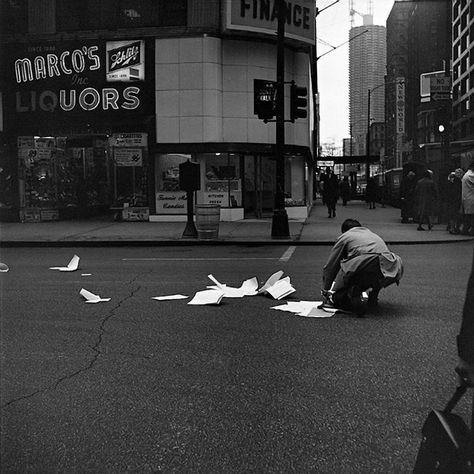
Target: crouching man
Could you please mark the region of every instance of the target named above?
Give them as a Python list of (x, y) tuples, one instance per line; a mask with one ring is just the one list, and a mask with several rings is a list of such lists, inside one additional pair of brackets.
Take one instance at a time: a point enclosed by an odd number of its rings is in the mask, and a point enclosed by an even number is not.
[(377, 305), (379, 290), (394, 283), (398, 284), (403, 274), (403, 266), (401, 258), (389, 250), (386, 244), (381, 237), (364, 227), (356, 219), (347, 219), (342, 223), (341, 230), (342, 234), (337, 239), (331, 251), (323, 270), (323, 283), (321, 292), (325, 303), (329, 303), (338, 308), (354, 312), (359, 316), (363, 316), (368, 308)]

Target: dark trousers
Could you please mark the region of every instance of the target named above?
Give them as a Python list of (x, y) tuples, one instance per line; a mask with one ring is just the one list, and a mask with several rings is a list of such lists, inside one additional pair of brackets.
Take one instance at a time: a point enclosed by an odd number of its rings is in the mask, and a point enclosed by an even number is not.
[[(335, 292), (332, 297), (335, 306), (347, 310), (352, 311), (352, 305), (348, 293), (350, 288), (356, 285), (362, 292), (372, 287), (373, 291), (372, 294), (376, 297), (383, 285), (384, 277), (380, 269), (379, 258), (374, 255), (374, 258), (370, 259), (353, 274), (349, 276), (345, 275), (343, 276), (341, 271), (336, 277), (335, 284)], [(340, 286), (340, 278), (343, 278), (343, 284), (342, 289)]]

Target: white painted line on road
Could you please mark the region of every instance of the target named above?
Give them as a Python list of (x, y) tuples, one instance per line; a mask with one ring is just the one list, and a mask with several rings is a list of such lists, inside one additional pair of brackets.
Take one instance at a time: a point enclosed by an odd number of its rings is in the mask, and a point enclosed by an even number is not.
[(279, 260), (283, 262), (288, 262), (291, 257), (296, 249), (296, 246), (290, 246), (284, 253), (280, 258)]
[(123, 261), (224, 261), (245, 260), (282, 260), (275, 257), (233, 257), (231, 258), (122, 258)]

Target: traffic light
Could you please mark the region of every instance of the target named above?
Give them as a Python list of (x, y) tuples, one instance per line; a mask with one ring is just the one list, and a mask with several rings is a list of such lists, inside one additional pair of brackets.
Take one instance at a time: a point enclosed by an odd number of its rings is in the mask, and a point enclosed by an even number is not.
[(290, 101), (290, 118), (292, 122), (299, 118), (307, 118), (307, 109), (306, 111), (307, 103), (307, 88), (298, 86), (292, 80), (291, 84)]
[(258, 117), (260, 119), (267, 121), (273, 118), (276, 114), (276, 82), (256, 79), (254, 79), (254, 112)]

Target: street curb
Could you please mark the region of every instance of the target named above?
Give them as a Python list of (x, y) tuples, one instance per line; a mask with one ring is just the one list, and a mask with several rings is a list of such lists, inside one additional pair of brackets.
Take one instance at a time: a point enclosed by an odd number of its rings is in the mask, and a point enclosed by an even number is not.
[[(244, 246), (287, 245), (302, 246), (332, 246), (335, 241), (306, 241), (286, 239), (264, 240), (231, 240), (227, 239), (207, 240), (199, 240), (183, 239), (181, 240), (128, 240), (112, 241), (108, 240), (66, 241), (6, 241), (0, 242), (0, 248), (22, 248), (26, 247), (37, 248), (44, 248), (49, 247), (53, 248), (82, 247), (158, 247), (181, 246), (231, 246), (229, 245)], [(439, 240), (434, 241), (418, 240), (408, 241), (390, 240), (386, 240), (387, 245), (430, 245), (466, 242), (474, 242), (474, 238)]]

